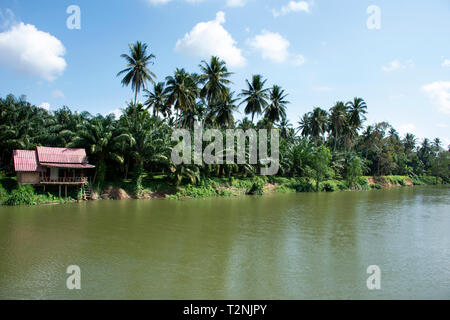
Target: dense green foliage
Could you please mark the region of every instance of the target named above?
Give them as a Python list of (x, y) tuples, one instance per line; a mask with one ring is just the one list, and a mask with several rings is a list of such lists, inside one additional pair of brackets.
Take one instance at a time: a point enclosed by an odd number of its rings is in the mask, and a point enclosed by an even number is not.
[(13, 206), (20, 205), (32, 205), (52, 203), (65, 203), (75, 201), (74, 199), (70, 197), (68, 198), (58, 197), (48, 192), (47, 193), (41, 192), (37, 192), (33, 186), (27, 185), (16, 185), (14, 189), (12, 189), (10, 193), (7, 193), (5, 189), (0, 185), (0, 203), (3, 205)]
[[(176, 143), (170, 140), (174, 128), (193, 128), (195, 120), (202, 122), (205, 128), (215, 128), (223, 131), (228, 128), (250, 129), (277, 128), (280, 132), (280, 169), (277, 177), (286, 177), (295, 179), (279, 187), (280, 191), (333, 191), (347, 189), (368, 189), (369, 185), (363, 176), (409, 176), (415, 184), (420, 184), (422, 176), (434, 176), (445, 182), (449, 183), (449, 151), (443, 148), (440, 139), (425, 139), (419, 144), (414, 135), (408, 134), (402, 138), (390, 124), (383, 122), (365, 126), (368, 106), (362, 98), (355, 98), (347, 103), (339, 101), (328, 110), (317, 107), (310, 112), (300, 116), (297, 129), (286, 119), (287, 93), (278, 85), (266, 86), (267, 80), (260, 75), (256, 75), (246, 82), (246, 87), (238, 94), (233, 93), (229, 87), (231, 74), (223, 60), (213, 56), (210, 61), (202, 61), (199, 74), (177, 69), (172, 76), (166, 77), (165, 82), (154, 83), (155, 76), (148, 68), (155, 58), (152, 54), (147, 53), (148, 46), (138, 42), (130, 46), (130, 55), (121, 55), (127, 61), (126, 68), (118, 73), (123, 76), (122, 85), (130, 85), (134, 95), (133, 99), (118, 120), (112, 115), (92, 115), (87, 112), (74, 112), (65, 106), (58, 110), (50, 112), (30, 104), (23, 95), (17, 99), (12, 94), (0, 99), (0, 171), (13, 175), (12, 149), (33, 149), (39, 145), (58, 147), (82, 147), (86, 149), (89, 159), (96, 167), (94, 174), (94, 187), (100, 189), (106, 180), (115, 183), (131, 180), (133, 194), (138, 195), (146, 189), (143, 179), (159, 175), (167, 183), (177, 186), (192, 184), (184, 192), (190, 196), (218, 193), (217, 189), (208, 182), (208, 186), (203, 185), (207, 179), (218, 178), (227, 179), (253, 177), (259, 172), (261, 164), (174, 165), (171, 160), (171, 152)], [(7, 203), (20, 202), (24, 195), (31, 196), (28, 188), (19, 188), (8, 198)], [(262, 194), (264, 183), (257, 179), (245, 188), (249, 194)], [(239, 105), (243, 105), (245, 114), (252, 116), (237, 122), (233, 116)], [(139, 92), (144, 92), (145, 101), (143, 105), (137, 103)], [(154, 84), (152, 90), (146, 89), (149, 82)], [(6, 193), (0, 187), (0, 198)]]

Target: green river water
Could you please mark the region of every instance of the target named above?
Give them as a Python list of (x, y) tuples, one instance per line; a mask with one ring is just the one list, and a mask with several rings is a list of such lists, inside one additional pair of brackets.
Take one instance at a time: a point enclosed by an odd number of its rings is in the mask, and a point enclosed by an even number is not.
[[(406, 187), (387, 190), (352, 192), (297, 194), (276, 194), (259, 197), (220, 198), (181, 201), (171, 200), (98, 201), (76, 204), (30, 207), (0, 207), (0, 299), (7, 299), (450, 299), (450, 187)], [(68, 290), (66, 285), (68, 265), (78, 265), (81, 270), (81, 290)], [(366, 285), (369, 265), (377, 265), (381, 270), (381, 290), (369, 290)]]

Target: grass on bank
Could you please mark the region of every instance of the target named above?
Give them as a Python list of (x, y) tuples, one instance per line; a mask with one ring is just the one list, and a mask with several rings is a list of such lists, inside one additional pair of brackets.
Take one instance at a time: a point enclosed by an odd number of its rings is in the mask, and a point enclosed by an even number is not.
[[(234, 177), (226, 178), (207, 178), (195, 185), (186, 183), (178, 187), (164, 175), (143, 177), (142, 185), (143, 189), (139, 195), (134, 194), (132, 180), (127, 180), (118, 182), (106, 183), (98, 187), (97, 191), (101, 197), (103, 191), (111, 187), (123, 190), (132, 197), (141, 199), (158, 198), (178, 199), (189, 198), (224, 197), (242, 195), (262, 195), (266, 193), (316, 192), (316, 181), (311, 178), (299, 177), (291, 178), (271, 176), (267, 177), (260, 177), (238, 178)], [(55, 196), (59, 193), (57, 187), (49, 188), (44, 192), (42, 187), (24, 186), (18, 185), (15, 178), (0, 177), (0, 204), (9, 206), (22, 205), (35, 205), (51, 203), (64, 203), (73, 202), (79, 199), (78, 188), (69, 188), (69, 198)], [(445, 183), (441, 178), (429, 176), (414, 177), (400, 176), (366, 177), (361, 176), (355, 179), (350, 185), (349, 181), (332, 179), (319, 182), (319, 192), (333, 192), (349, 190), (360, 190), (381, 189), (394, 186), (422, 185), (437, 185)]]

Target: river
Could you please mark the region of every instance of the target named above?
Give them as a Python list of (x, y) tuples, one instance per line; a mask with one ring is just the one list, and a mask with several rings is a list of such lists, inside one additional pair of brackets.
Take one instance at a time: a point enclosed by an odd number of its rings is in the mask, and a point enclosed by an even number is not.
[[(29, 207), (0, 207), (0, 299), (450, 299), (450, 187), (405, 187), (386, 190), (327, 193), (273, 194), (260, 197), (216, 198), (197, 200), (144, 200), (88, 202), (76, 204)], [(81, 290), (68, 290), (66, 286), (66, 268), (76, 264), (81, 270)], [(366, 283), (368, 277), (367, 268), (375, 264), (381, 271), (381, 290), (369, 290)]]

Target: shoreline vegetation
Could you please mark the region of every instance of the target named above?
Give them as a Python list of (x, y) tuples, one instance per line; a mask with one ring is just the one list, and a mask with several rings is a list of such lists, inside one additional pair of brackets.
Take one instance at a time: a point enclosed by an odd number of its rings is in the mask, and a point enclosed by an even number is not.
[[(71, 189), (68, 199), (55, 196), (57, 192), (50, 187), (44, 192), (41, 186), (17, 185), (12, 157), (13, 149), (33, 150), (38, 146), (76, 148), (85, 148), (90, 163), (96, 166), (90, 173), (93, 198), (138, 199), (165, 198), (176, 199), (247, 194), (256, 195), (271, 192), (309, 192), (377, 189), (397, 185), (425, 185), (446, 184), (450, 182), (450, 146), (444, 146), (439, 138), (418, 140), (411, 132), (401, 136), (387, 121), (366, 125), (368, 105), (365, 100), (357, 96), (349, 101), (337, 101), (327, 108), (315, 107), (303, 114), (301, 104), (294, 107), (299, 111), (297, 124), (291, 124), (287, 117), (288, 93), (278, 84), (269, 85), (262, 75), (256, 74), (247, 79), (239, 93), (232, 92), (231, 74), (224, 61), (215, 56), (201, 62), (197, 71), (190, 72), (180, 67), (157, 83), (155, 74), (150, 70), (156, 59), (145, 43), (137, 42), (129, 45), (129, 53), (120, 55), (124, 59), (125, 68), (117, 74), (123, 86), (131, 86), (133, 98), (117, 117), (113, 114), (105, 115), (74, 111), (66, 106), (51, 112), (28, 102), (25, 96), (16, 97), (12, 94), (0, 99), (0, 204), (8, 205), (76, 202), (80, 198), (77, 189)], [(172, 160), (172, 151), (182, 140), (172, 141), (172, 133), (177, 129), (193, 130), (195, 122), (200, 122), (204, 129), (218, 129), (224, 136), (227, 129), (275, 129), (279, 131), (279, 170), (277, 175), (264, 177), (256, 174), (268, 165), (262, 161), (255, 164), (230, 164), (224, 161), (226, 146), (222, 145), (222, 152), (215, 148), (215, 155), (220, 161), (214, 164), (175, 164)], [(251, 152), (247, 142), (241, 155), (249, 162)], [(241, 106), (244, 117), (239, 120), (234, 119)], [(203, 141), (203, 151), (216, 140)], [(272, 154), (270, 142), (266, 150)], [(235, 155), (239, 148), (235, 141)]]
[[(290, 178), (274, 176), (267, 177), (237, 178), (210, 178), (203, 180), (198, 184), (189, 184), (182, 186), (177, 186), (160, 177), (143, 180), (143, 188), (138, 195), (134, 193), (132, 180), (113, 183), (105, 183), (105, 187), (93, 191), (92, 200), (125, 200), (136, 199), (140, 200), (163, 199), (178, 200), (200, 198), (225, 197), (232, 197), (246, 195), (252, 195), (259, 196), (274, 193), (293, 193), (359, 191), (377, 190), (398, 187), (426, 186), (443, 185), (444, 181), (440, 177), (425, 176), (419, 177), (397, 176), (390, 176), (370, 177), (362, 176), (350, 186), (347, 180), (326, 180), (319, 183), (319, 191), (316, 191), (316, 180), (309, 178)], [(8, 185), (9, 192), (0, 183), (0, 203), (7, 206), (24, 205), (42, 205), (81, 202), (80, 195), (75, 192), (71, 192), (68, 198), (58, 197), (49, 192), (43, 192), (43, 188), (28, 186), (18, 186), (14, 178), (2, 178), (0, 182)]]

